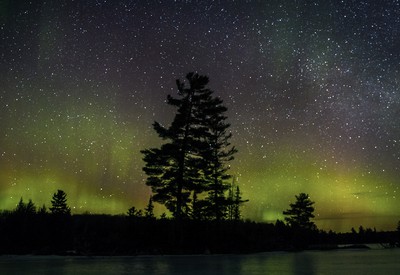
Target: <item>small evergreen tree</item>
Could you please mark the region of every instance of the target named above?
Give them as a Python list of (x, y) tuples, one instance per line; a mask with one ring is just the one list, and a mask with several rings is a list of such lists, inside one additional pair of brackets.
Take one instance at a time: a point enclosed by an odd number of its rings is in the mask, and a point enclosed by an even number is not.
[(17, 214), (24, 215), (32, 215), (36, 213), (36, 207), (32, 201), (31, 198), (28, 203), (24, 203), (23, 199), (21, 196), (19, 203), (18, 202), (16, 209), (13, 211)]
[(26, 205), (23, 201), (23, 198), (21, 197), (19, 202), (16, 207), (14, 212), (17, 213), (22, 214), (26, 212)]
[(136, 208), (133, 206), (129, 208), (127, 212), (127, 215), (130, 216), (130, 217), (135, 216), (136, 212)]
[(228, 215), (228, 220), (240, 221), (241, 217), (241, 212), (240, 207), (241, 207), (243, 203), (250, 201), (248, 200), (244, 200), (242, 197), (241, 192), (239, 186), (235, 185), (233, 181), (228, 191), (227, 203), (228, 203), (227, 211)]
[(130, 217), (139, 218), (143, 217), (143, 213), (142, 210), (137, 210), (133, 205), (132, 207), (128, 209), (127, 215)]
[(53, 194), (52, 200), (51, 201), (52, 207), (50, 207), (50, 210), (52, 214), (63, 215), (70, 215), (71, 213), (70, 207), (67, 204), (67, 194), (62, 190), (57, 190), (57, 192)]
[(241, 218), (240, 206), (241, 196), (239, 186), (237, 186), (234, 198), (233, 218), (235, 221), (239, 221)]
[(46, 208), (45, 204), (43, 204), (42, 207), (39, 208), (37, 212), (38, 214), (42, 215), (46, 215), (48, 213), (47, 210), (47, 206)]
[(28, 202), (26, 205), (26, 213), (28, 214), (32, 214), (30, 215), (36, 214), (36, 207), (32, 200), (30, 198)]
[(315, 229), (315, 224), (310, 220), (315, 217), (313, 213), (315, 208), (313, 206), (314, 202), (310, 199), (309, 195), (304, 193), (299, 193), (301, 194), (295, 196), (296, 198), (296, 202), (290, 204), (290, 208), (282, 213), (286, 216), (285, 221), (292, 227), (298, 227), (306, 229)]
[(241, 194), (241, 192), (239, 186), (236, 186), (236, 190), (235, 192), (233, 206), (234, 204), (233, 211), (233, 218), (236, 222), (237, 221), (241, 220), (241, 212), (240, 208), (241, 206), (244, 202), (248, 202), (248, 200), (243, 200)]
[(152, 198), (150, 195), (149, 201), (145, 209), (145, 214), (144, 214), (146, 218), (150, 219), (154, 219), (154, 207)]

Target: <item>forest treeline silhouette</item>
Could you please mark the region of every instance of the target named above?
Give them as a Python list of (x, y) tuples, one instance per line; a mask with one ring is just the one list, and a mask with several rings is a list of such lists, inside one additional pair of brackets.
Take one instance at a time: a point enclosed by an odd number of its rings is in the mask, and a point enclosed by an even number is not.
[[(51, 205), (48, 209), (45, 205), (37, 207), (32, 200), (25, 202), (21, 198), (15, 209), (0, 211), (0, 254), (35, 254), (112, 255), (210, 253), (247, 253), (276, 250), (323, 249), (335, 249), (340, 244), (382, 243), (389, 247), (398, 244), (400, 227), (398, 231), (382, 232), (360, 226), (358, 232), (354, 229), (349, 233), (326, 232), (318, 229), (314, 222), (314, 203), (306, 192), (295, 195), (295, 202), (290, 204), (288, 209), (283, 211), (285, 217), (284, 221), (278, 220), (274, 223), (258, 223), (242, 219), (241, 208), (248, 200), (243, 199), (239, 184), (234, 182), (232, 176), (228, 174), (230, 161), (232, 161), (237, 150), (230, 142), (232, 136), (226, 114), (227, 109), (220, 98), (215, 96), (212, 90), (207, 88), (209, 81), (208, 77), (189, 72), (184, 82), (177, 80), (177, 97), (168, 95), (166, 102), (177, 110), (171, 125), (166, 127), (157, 122), (153, 124), (154, 131), (165, 142), (159, 147), (142, 150), (144, 164), (143, 170), (147, 176), (146, 183), (153, 192), (145, 209), (129, 208), (125, 214), (117, 215), (72, 214), (67, 202), (67, 194), (62, 190), (56, 190), (51, 199)], [(154, 213), (154, 203), (162, 204), (170, 213), (156, 217)]]
[(151, 198), (144, 211), (131, 208), (124, 214), (119, 215), (71, 214), (66, 195), (62, 190), (58, 190), (53, 196), (49, 209), (45, 206), (37, 207), (32, 200), (25, 202), (21, 199), (15, 209), (0, 211), (0, 254), (71, 255), (125, 255), (231, 253), (250, 253), (281, 250), (290, 251), (296, 251), (306, 249), (337, 249), (339, 244), (355, 244), (357, 248), (364, 248), (361, 244), (370, 243), (380, 243), (388, 247), (393, 247), (399, 243), (399, 231), (387, 232), (378, 232), (374, 229), (360, 227), (357, 232), (354, 228), (348, 233), (338, 233), (319, 230), (312, 221), (313, 203), (307, 194), (302, 193), (296, 196), (296, 201), (289, 205), (288, 209), (284, 211), (286, 217), (284, 221), (278, 220), (274, 223), (258, 223), (241, 219), (209, 220), (198, 220), (192, 219), (178, 220), (174, 217), (168, 217), (164, 214), (159, 217), (154, 216)]

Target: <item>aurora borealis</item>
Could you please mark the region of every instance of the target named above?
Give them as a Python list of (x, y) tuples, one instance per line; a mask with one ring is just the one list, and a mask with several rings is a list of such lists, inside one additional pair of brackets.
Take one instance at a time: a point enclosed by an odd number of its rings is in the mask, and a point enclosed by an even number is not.
[(210, 76), (210, 88), (225, 101), (233, 134), (232, 142), (239, 151), (231, 165), (231, 170), (245, 197), (250, 200), (243, 209), (243, 217), (258, 221), (275, 221), (300, 192), (308, 193), (315, 202), (317, 227), (346, 232), (361, 225), (382, 230), (394, 230), (400, 218), (399, 178), (400, 174), (400, 2), (396, 0), (380, 1), (300, 1), (188, 1), (72, 1), (9, 1), (0, 1), (0, 209), (13, 209), (22, 195), (25, 201), (30, 198), (38, 205), (49, 205), (52, 194), (58, 189), (66, 191), (73, 214), (85, 212), (117, 214), (126, 212), (129, 207), (144, 208), (152, 192), (144, 183), (140, 150), (154, 146), (162, 142), (151, 127), (154, 120), (167, 124), (171, 122), (174, 110), (165, 103), (166, 95), (176, 93), (175, 78), (184, 79), (187, 72), (194, 71)]

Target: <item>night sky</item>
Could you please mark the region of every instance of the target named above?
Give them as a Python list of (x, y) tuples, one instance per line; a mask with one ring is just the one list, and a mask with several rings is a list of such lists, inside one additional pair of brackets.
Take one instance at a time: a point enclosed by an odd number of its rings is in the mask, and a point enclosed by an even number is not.
[[(99, 1), (24, 1), (8, 0), (0, 3), (0, 209), (13, 209), (22, 195), (25, 201), (31, 198), (37, 205), (50, 205), (51, 196), (58, 189), (65, 190), (73, 213), (89, 212), (114, 214), (125, 213), (129, 207), (144, 208), (152, 192), (146, 185), (141, 150), (162, 144), (152, 127), (154, 119), (168, 126), (176, 111), (166, 104), (167, 93), (176, 95), (176, 78), (183, 79), (189, 71), (210, 76), (210, 88), (225, 101), (233, 135), (232, 142), (239, 151), (231, 165), (231, 172), (249, 202), (243, 208), (243, 217), (258, 221), (272, 221), (283, 218), (282, 213), (300, 192), (308, 193), (315, 202), (316, 225), (320, 228), (346, 232), (361, 225), (379, 230), (395, 229), (400, 218), (400, 1), (279, 0), (239, 1)], [(162, 207), (157, 207), (158, 215), (166, 210)]]

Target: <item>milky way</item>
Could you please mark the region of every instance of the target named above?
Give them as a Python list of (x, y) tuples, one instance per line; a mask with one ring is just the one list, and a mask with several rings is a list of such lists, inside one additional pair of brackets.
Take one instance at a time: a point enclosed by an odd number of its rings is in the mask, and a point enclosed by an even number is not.
[[(51, 196), (57, 189), (65, 190), (74, 213), (124, 213), (133, 205), (143, 209), (151, 193), (145, 183), (141, 150), (161, 143), (151, 126), (154, 120), (169, 124), (175, 111), (165, 103), (167, 94), (176, 94), (175, 80), (193, 71), (210, 76), (210, 88), (225, 101), (233, 134), (232, 143), (240, 150), (231, 164), (231, 173), (249, 201), (243, 209), (243, 217), (258, 221), (273, 221), (283, 218), (282, 213), (299, 192), (307, 192), (316, 203), (316, 223), (320, 228), (347, 231), (360, 225), (394, 230), (400, 217), (399, 177), (400, 149), (400, 1), (179, 1), (3, 1), (0, 5), (0, 209), (13, 209), (21, 197), (31, 199), (38, 205), (49, 204)], [(158, 213), (166, 210), (159, 206)]]

